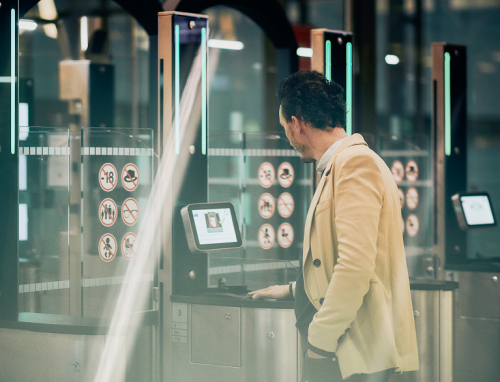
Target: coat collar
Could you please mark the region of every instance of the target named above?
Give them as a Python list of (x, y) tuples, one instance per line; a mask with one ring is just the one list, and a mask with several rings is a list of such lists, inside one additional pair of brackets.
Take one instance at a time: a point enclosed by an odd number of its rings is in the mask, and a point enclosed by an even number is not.
[(325, 168), (325, 172), (324, 176), (329, 174), (331, 171), (333, 162), (338, 155), (344, 150), (349, 147), (357, 145), (364, 145), (368, 146), (363, 137), (359, 134), (353, 134), (353, 135), (344, 140), (340, 146), (336, 149), (332, 157), (327, 164)]

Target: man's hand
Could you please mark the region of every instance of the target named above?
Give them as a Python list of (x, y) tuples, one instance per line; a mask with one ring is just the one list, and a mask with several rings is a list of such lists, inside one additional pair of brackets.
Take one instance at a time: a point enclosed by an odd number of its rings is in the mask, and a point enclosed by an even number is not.
[(325, 357), (313, 352), (311, 349), (308, 349), (308, 357), (314, 359), (323, 359), (328, 357)]
[(271, 286), (267, 288), (255, 291), (248, 293), (248, 295), (253, 296), (253, 299), (260, 299), (264, 298), (273, 299), (282, 299), (286, 298), (290, 296), (289, 285), (274, 285), (276, 286)]

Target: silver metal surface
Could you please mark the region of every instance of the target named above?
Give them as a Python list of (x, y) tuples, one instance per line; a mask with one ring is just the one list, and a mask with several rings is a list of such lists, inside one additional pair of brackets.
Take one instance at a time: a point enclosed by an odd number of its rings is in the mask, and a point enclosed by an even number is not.
[(460, 272), (460, 306), (461, 308), (460, 315), (466, 317), (500, 319), (500, 287), (499, 283), (495, 281), (496, 274), (491, 273), (469, 272)]

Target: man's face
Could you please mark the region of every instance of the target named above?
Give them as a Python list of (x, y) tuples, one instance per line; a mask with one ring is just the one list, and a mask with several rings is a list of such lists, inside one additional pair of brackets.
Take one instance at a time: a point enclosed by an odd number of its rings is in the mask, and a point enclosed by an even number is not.
[(297, 119), (293, 116), (291, 122), (286, 121), (282, 114), (281, 106), (280, 105), (279, 114), (280, 123), (283, 127), (286, 135), (291, 145), (299, 154), (302, 161), (306, 163), (310, 163), (314, 161), (314, 158), (309, 157), (308, 154), (309, 148), (306, 144), (299, 142), (294, 133), (294, 129), (296, 124)]

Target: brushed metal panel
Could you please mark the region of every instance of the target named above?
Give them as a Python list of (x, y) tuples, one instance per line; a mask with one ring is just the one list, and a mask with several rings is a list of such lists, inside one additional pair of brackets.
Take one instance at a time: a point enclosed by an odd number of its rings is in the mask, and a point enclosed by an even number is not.
[(193, 304), (191, 307), (191, 362), (218, 365), (238, 367), (241, 365), (241, 339), (240, 326), (241, 320), (240, 315), (241, 308), (237, 307), (232, 307), (201, 305)]
[[(500, 319), (500, 279), (500, 273), (459, 272), (460, 287), (459, 289), (460, 297), (461, 315), (467, 317)], [(494, 277), (497, 277), (496, 282)]]

